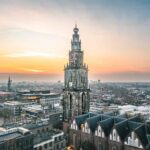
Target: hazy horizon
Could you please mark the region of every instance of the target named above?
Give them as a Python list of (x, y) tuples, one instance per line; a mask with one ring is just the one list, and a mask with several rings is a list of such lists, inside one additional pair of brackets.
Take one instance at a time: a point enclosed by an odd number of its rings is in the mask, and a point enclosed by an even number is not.
[[(13, 81), (14, 82), (18, 82), (27, 81), (32, 82), (30, 81), (49, 82), (55, 81), (53, 82), (62, 81), (63, 83), (64, 79), (64, 74), (32, 74), (12, 73), (1, 73), (0, 76), (0, 82), (7, 82), (9, 75)], [(101, 82), (150, 82), (150, 73), (145, 74), (140, 74), (136, 72), (130, 72), (130, 76), (129, 77), (129, 73), (111, 74), (99, 74), (92, 76), (93, 75), (89, 74), (89, 81), (91, 80), (95, 81), (97, 80), (101, 80)]]
[(78, 0), (74, 1), (58, 0), (38, 0), (34, 1), (28, 0), (1, 0), (0, 3), (0, 75), (0, 81), (7, 81), (8, 76), (10, 75), (14, 81), (31, 80), (35, 80), (39, 81), (46, 80), (63, 80), (63, 69), (68, 60), (68, 55), (71, 45), (71, 40), (75, 23), (77, 23), (82, 44), (82, 49), (84, 52), (84, 61), (89, 67), (89, 80), (97, 80), (114, 82), (118, 81), (125, 82), (146, 82), (150, 81), (150, 27), (150, 0), (126, 0), (122, 1), (118, 0)]

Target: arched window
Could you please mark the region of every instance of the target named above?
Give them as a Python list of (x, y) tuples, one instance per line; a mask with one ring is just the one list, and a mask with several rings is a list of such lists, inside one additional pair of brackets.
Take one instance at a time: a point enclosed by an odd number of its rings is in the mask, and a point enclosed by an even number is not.
[(70, 103), (70, 111), (72, 108), (72, 95), (70, 93), (69, 97)]
[(85, 97), (86, 97), (85, 93), (82, 93), (82, 112), (84, 113), (86, 109), (85, 110), (86, 106)]
[(114, 140), (116, 140), (116, 133), (114, 131)]

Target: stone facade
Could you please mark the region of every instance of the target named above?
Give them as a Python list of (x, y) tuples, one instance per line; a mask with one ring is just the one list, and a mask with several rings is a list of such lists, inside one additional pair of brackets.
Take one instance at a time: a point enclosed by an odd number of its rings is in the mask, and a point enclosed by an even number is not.
[(74, 31), (74, 33), (72, 37), (71, 46), (71, 51), (69, 51), (69, 63), (64, 67), (65, 77), (64, 81), (63, 104), (63, 115), (64, 121), (68, 121), (73, 117), (78, 115), (83, 114), (89, 111), (89, 103), (90, 95), (89, 97), (88, 78), (88, 69), (87, 65), (83, 63), (83, 52), (81, 49), (81, 41), (80, 41), (78, 32), (79, 30), (76, 26), (73, 31)]

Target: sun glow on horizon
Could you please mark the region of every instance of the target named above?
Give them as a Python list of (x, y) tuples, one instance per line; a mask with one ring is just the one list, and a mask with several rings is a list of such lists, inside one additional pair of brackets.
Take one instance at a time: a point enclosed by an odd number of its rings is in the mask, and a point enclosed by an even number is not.
[(53, 58), (57, 58), (60, 57), (58, 58), (64, 57), (58, 54), (56, 54), (49, 52), (50, 53), (46, 52), (48, 53), (44, 52), (32, 51), (24, 51), (26, 52), (19, 53), (15, 53), (3, 55), (0, 57), (8, 57), (13, 58), (28, 57), (46, 57)]
[(86, 2), (85, 0), (81, 1), (68, 1), (62, 0), (61, 3), (57, 1), (44, 1), (39, 0), (32, 2), (28, 0), (24, 1), (20, 0), (12, 1), (5, 0), (0, 2), (0, 73), (33, 74), (52, 74), (63, 75), (64, 66), (68, 61), (68, 55), (71, 45), (71, 41), (75, 20), (77, 21), (80, 37), (82, 44), (82, 48), (84, 52), (84, 61), (89, 67), (89, 75), (96, 79), (101, 75), (104, 80), (106, 75), (111, 80), (115, 76), (118, 80), (122, 80), (124, 78), (130, 78), (131, 74), (138, 75), (138, 79), (146, 79), (150, 80), (150, 58), (149, 60), (150, 52), (150, 12), (149, 14), (150, 6), (146, 3), (135, 0), (132, 2), (129, 0), (117, 2), (117, 0), (111, 1), (95, 0)]

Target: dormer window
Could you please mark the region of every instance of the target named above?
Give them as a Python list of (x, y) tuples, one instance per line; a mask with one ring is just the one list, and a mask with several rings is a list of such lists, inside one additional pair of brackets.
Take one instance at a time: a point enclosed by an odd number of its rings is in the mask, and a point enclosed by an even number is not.
[(116, 135), (114, 131), (114, 139), (116, 139)]
[(131, 132), (126, 139), (124, 143), (125, 145), (129, 145), (134, 147), (143, 148), (140, 141), (137, 136), (135, 132)]

